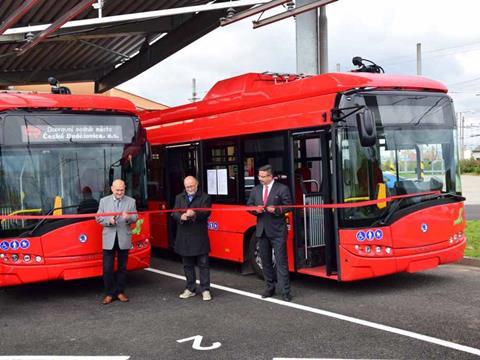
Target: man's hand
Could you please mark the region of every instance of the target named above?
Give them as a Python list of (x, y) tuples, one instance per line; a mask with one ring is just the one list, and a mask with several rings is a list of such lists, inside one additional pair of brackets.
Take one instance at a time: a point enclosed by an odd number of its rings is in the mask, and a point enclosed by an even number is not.
[(269, 213), (275, 213), (275, 207), (273, 206), (267, 206), (266, 209)]
[(121, 217), (126, 220), (128, 219), (129, 215), (128, 213), (124, 211), (123, 213), (122, 211)]
[(265, 210), (264, 206), (260, 206), (260, 205), (254, 210), (256, 213), (260, 213), (259, 214), (264, 212)]
[(187, 213), (183, 213), (180, 218), (182, 221), (187, 221), (189, 219), (187, 215)]
[(195, 215), (195, 211), (194, 211), (190, 209), (188, 209), (186, 213), (185, 213), (188, 218), (194, 217)]
[(116, 224), (116, 220), (115, 217), (111, 217), (109, 222), (111, 225), (115, 225)]

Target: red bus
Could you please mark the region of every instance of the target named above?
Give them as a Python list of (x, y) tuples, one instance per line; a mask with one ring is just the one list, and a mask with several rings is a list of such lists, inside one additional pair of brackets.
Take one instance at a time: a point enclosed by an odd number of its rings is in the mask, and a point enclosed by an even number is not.
[[(101, 227), (97, 224), (94, 217), (82, 218), (50, 218), (45, 215), (66, 215), (92, 213), (97, 211), (99, 198), (110, 193), (112, 179), (121, 178), (126, 181), (126, 194), (135, 198), (140, 211), (147, 208), (146, 143), (145, 131), (140, 125), (135, 106), (127, 100), (101, 96), (83, 96), (51, 94), (0, 92), (0, 209), (2, 217), (0, 229), (0, 287), (59, 279), (68, 280), (102, 275)], [(141, 213), (134, 230), (133, 246), (128, 263), (129, 270), (147, 267), (150, 261), (149, 217)], [(34, 219), (18, 219), (11, 216), (34, 216), (39, 216)]]
[[(252, 187), (257, 183), (257, 168), (270, 163), (276, 171), (276, 179), (290, 187), (296, 205), (347, 204), (351, 207), (334, 209), (309, 207), (294, 211), (289, 215), (288, 250), (290, 271), (344, 281), (351, 281), (401, 272), (416, 272), (461, 259), (465, 248), (463, 199), (461, 195), (456, 126), (452, 102), (443, 84), (421, 77), (363, 73), (334, 73), (308, 77), (288, 75), (250, 73), (218, 82), (202, 101), (141, 115), (152, 150), (149, 183), (151, 209), (172, 207), (175, 194), (182, 190), (182, 178), (187, 175), (197, 176), (203, 189), (212, 196), (215, 210), (245, 205)], [(209, 222), (212, 257), (236, 261), (261, 273), (257, 241), (254, 235), (255, 217), (245, 211), (213, 211)], [(166, 249), (171, 244), (176, 230), (165, 214), (152, 217), (152, 245)], [(404, 197), (364, 207), (360, 202), (392, 196)]]

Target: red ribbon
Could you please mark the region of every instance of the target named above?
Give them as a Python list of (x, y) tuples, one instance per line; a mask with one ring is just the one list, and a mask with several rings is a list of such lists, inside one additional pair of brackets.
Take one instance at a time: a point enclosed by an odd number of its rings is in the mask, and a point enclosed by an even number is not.
[[(422, 192), (411, 194), (392, 196), (380, 199), (362, 201), (350, 203), (321, 204), (309, 205), (291, 205), (273, 206), (279, 208), (299, 209), (308, 208), (326, 208), (330, 209), (341, 208), (351, 208), (375, 205), (379, 203), (390, 202), (399, 199), (418, 196), (433, 195), (439, 195), (441, 191), (431, 191), (427, 192)], [(73, 214), (57, 215), (0, 215), (0, 220), (30, 220), (53, 219), (92, 218), (94, 217), (115, 216), (123, 214), (120, 212), (110, 212), (108, 213)], [(226, 208), (189, 208), (190, 210), (199, 211), (255, 211), (260, 206), (244, 206), (240, 205)], [(145, 213), (151, 214), (162, 213), (183, 212), (188, 209), (183, 208), (181, 209), (169, 209), (155, 210), (141, 211), (142, 214)], [(135, 213), (127, 213), (131, 215)]]

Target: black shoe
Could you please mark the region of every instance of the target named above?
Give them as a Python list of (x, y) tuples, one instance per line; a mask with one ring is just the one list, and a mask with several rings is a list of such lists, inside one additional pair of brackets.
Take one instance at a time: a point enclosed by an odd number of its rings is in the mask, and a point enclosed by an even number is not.
[(285, 294), (283, 294), (282, 297), (283, 301), (290, 302), (292, 301), (292, 297), (291, 294), (287, 293)]
[(266, 298), (271, 297), (275, 295), (275, 290), (265, 290), (261, 296), (262, 298)]

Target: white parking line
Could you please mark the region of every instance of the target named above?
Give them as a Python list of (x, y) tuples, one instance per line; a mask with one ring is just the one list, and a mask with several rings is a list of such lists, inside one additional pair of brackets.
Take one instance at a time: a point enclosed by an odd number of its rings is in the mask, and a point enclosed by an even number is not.
[[(376, 329), (404, 336), (456, 350), (480, 356), (480, 349), (475, 348), (459, 344), (429, 336), (420, 334), (413, 332), (356, 318), (332, 312), (294, 303), (288, 302), (273, 298), (267, 298), (263, 299), (260, 295), (241, 290), (214, 284), (209, 285), (213, 288), (264, 301), (273, 303), (325, 316)], [(184, 276), (179, 275), (151, 268), (148, 268), (144, 270), (174, 278), (185, 280)]]
[(50, 355), (44, 356), (19, 356), (14, 355), (10, 356), (0, 356), (0, 360), (126, 360), (130, 359), (130, 356), (61, 356), (63, 355), (57, 356)]

